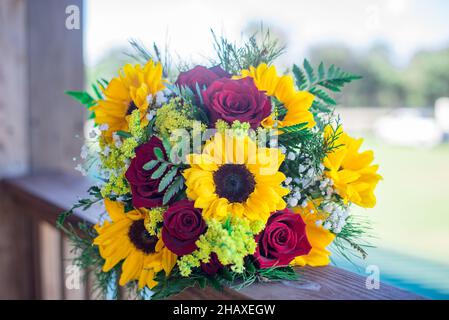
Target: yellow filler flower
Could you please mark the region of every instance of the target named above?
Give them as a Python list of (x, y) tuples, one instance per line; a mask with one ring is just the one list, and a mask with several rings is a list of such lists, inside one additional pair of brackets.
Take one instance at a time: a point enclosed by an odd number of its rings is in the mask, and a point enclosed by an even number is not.
[(283, 119), (275, 119), (275, 115), (273, 114), (266, 118), (262, 123), (263, 126), (270, 128), (276, 128), (290, 126), (301, 123), (308, 123), (307, 127), (313, 127), (315, 123), (313, 115), (309, 110), (313, 102), (314, 96), (308, 92), (304, 91), (299, 91), (295, 89), (293, 78), (289, 75), (278, 76), (275, 66), (269, 66), (263, 62), (256, 68), (252, 66), (248, 69), (242, 70), (241, 75), (237, 78), (252, 77), (256, 86), (260, 91), (265, 91), (268, 96), (273, 96), (283, 103), (287, 111)]
[(155, 97), (157, 93), (164, 88), (164, 81), (162, 78), (162, 65), (149, 60), (145, 66), (127, 64), (119, 73), (118, 77), (111, 80), (108, 85), (103, 91), (105, 98), (98, 101), (97, 105), (91, 108), (95, 113), (95, 122), (99, 125), (107, 125), (107, 129), (103, 134), (109, 141), (113, 132), (120, 131), (128, 131), (128, 125), (130, 116), (134, 110), (138, 109), (140, 112), (141, 126), (143, 127), (148, 124), (147, 111), (152, 97)]
[[(371, 208), (375, 206), (376, 200), (374, 190), (378, 182), (382, 179), (381, 175), (377, 174), (378, 165), (372, 165), (374, 158), (373, 151), (370, 150), (362, 152), (358, 151), (364, 139), (355, 139), (346, 134), (340, 127), (337, 132), (338, 137), (335, 143), (336, 148), (332, 151), (328, 153), (323, 162), (326, 169), (325, 174), (331, 178), (338, 193), (345, 201), (354, 203), (362, 207)], [(324, 131), (327, 136), (331, 133), (332, 129), (329, 125)]]
[(150, 288), (154, 287), (157, 283), (154, 279), (155, 274), (163, 269), (168, 276), (176, 262), (177, 256), (166, 248), (161, 238), (155, 235), (151, 235), (145, 228), (145, 219), (147, 215), (145, 210), (133, 210), (125, 213), (123, 203), (105, 199), (105, 207), (112, 221), (105, 221), (101, 227), (98, 223), (95, 228), (99, 235), (94, 240), (94, 244), (99, 246), (100, 255), (106, 260), (102, 271), (107, 272), (124, 259), (119, 285), (123, 286), (128, 282), (134, 280), (138, 280), (138, 286), (142, 289), (145, 285)]
[(271, 212), (284, 209), (286, 204), (282, 197), (288, 194), (288, 189), (281, 187), (281, 183), (285, 180), (285, 175), (278, 171), (280, 166), (284, 159), (284, 155), (277, 149), (271, 148), (260, 148), (247, 136), (224, 135), (219, 133), (206, 143), (202, 154), (191, 154), (186, 157), (191, 168), (185, 170), (183, 174), (186, 179), (187, 196), (195, 202), (195, 207), (203, 209), (203, 214), (206, 219), (213, 218), (223, 222), (231, 214), (238, 217), (245, 217), (252, 221), (261, 220), (265, 223)]

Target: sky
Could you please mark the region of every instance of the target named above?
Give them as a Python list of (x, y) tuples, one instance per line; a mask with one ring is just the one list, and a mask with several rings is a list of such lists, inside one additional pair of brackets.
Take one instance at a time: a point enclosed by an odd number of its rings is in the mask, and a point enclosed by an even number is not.
[(288, 47), (288, 58), (295, 62), (302, 60), (310, 47), (319, 44), (327, 44), (342, 43), (356, 50), (364, 50), (376, 43), (385, 43), (390, 46), (394, 62), (399, 65), (407, 63), (416, 51), (436, 49), (449, 46), (449, 1), (444, 0), (269, 0), (122, 0), (86, 0), (84, 28), (85, 38), (85, 60), (89, 66), (94, 64), (113, 47), (126, 46), (129, 39), (135, 38), (150, 46), (154, 42), (164, 45), (168, 43), (171, 52), (200, 62), (204, 57), (212, 54), (210, 27), (232, 39), (239, 40), (243, 31), (252, 23), (263, 23), (284, 37)]

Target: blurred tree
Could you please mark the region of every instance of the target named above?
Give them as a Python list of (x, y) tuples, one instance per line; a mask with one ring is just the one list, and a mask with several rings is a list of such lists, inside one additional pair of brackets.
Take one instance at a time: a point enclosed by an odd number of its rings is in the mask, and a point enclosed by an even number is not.
[(314, 64), (324, 61), (329, 64), (336, 64), (344, 69), (363, 76), (363, 81), (357, 81), (347, 87), (343, 96), (339, 96), (339, 101), (342, 105), (349, 106), (410, 107), (425, 107), (434, 106), (435, 100), (440, 97), (449, 95), (449, 48), (436, 51), (428, 51), (417, 53), (405, 68), (397, 68), (391, 61), (391, 54), (387, 45), (378, 43), (366, 52), (355, 52), (347, 47), (338, 44), (313, 47), (309, 55)]
[(395, 69), (390, 60), (390, 55), (388, 47), (383, 44), (377, 44), (368, 51), (364, 53), (356, 53), (347, 47), (338, 45), (329, 45), (311, 48), (309, 56), (314, 64), (324, 61), (328, 64), (334, 64), (344, 69), (359, 75), (363, 76), (363, 80), (355, 82), (346, 88), (344, 94), (338, 97), (339, 103), (348, 106), (402, 106), (406, 95), (406, 91), (402, 82), (399, 70)]
[(449, 48), (436, 51), (425, 51), (417, 53), (411, 61), (409, 66), (404, 74), (404, 81), (408, 90), (408, 95), (407, 104), (414, 106), (432, 106), (437, 98), (444, 96), (449, 96)]

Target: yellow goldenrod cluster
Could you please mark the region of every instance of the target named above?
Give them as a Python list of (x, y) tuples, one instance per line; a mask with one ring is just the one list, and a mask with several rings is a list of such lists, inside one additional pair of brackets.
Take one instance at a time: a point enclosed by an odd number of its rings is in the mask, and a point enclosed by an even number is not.
[(218, 132), (222, 134), (226, 132), (231, 133), (236, 136), (243, 136), (247, 135), (248, 131), (251, 127), (249, 123), (247, 122), (241, 122), (238, 120), (232, 121), (234, 122), (230, 125), (225, 121), (218, 119), (216, 122), (215, 126)]
[(224, 265), (232, 265), (231, 269), (235, 272), (240, 273), (244, 271), (244, 257), (254, 253), (256, 248), (256, 243), (253, 236), (258, 233), (264, 227), (258, 224), (250, 224), (247, 219), (241, 218), (234, 216), (229, 216), (227, 220), (223, 223), (213, 219), (207, 220), (208, 228), (205, 234), (200, 237), (196, 244), (198, 249), (191, 254), (183, 256), (178, 260), (178, 264), (180, 271), (183, 276), (189, 276), (193, 267), (200, 267), (201, 262), (208, 263), (211, 253), (215, 252), (219, 260)]
[(147, 209), (143, 209), (145, 214), (144, 224), (145, 228), (148, 232), (150, 235), (154, 236), (158, 235), (158, 229), (160, 225), (163, 221), (163, 215), (167, 208), (165, 207), (156, 207), (158, 208)]
[(102, 164), (102, 168), (109, 172), (108, 182), (103, 185), (101, 192), (104, 197), (111, 194), (118, 195), (122, 195), (129, 192), (129, 186), (124, 176), (130, 161), (135, 155), (135, 148), (138, 146), (144, 135), (144, 129), (141, 128), (140, 123), (140, 114), (139, 110), (134, 110), (131, 115), (129, 125), (130, 134), (131, 136), (113, 144), (108, 144), (105, 139), (100, 140), (100, 146), (102, 151), (100, 157)]
[(187, 115), (189, 105), (184, 105), (181, 100), (178, 96), (177, 98), (173, 98), (166, 104), (157, 110), (156, 115), (155, 128), (164, 136), (170, 135), (173, 130), (180, 129), (185, 129), (192, 128), (192, 124), (193, 122)]
[(221, 119), (218, 119), (215, 124), (216, 131), (222, 134), (224, 134), (229, 128), (229, 124), (225, 121)]

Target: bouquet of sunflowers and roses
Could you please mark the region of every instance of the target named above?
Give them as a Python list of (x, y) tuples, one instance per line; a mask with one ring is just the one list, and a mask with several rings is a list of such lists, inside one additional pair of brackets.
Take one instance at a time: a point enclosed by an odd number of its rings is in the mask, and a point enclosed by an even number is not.
[[(165, 298), (191, 286), (211, 286), (219, 290), (225, 286), (239, 289), (256, 281), (296, 280), (301, 266), (323, 266), (330, 263), (330, 249), (345, 256), (355, 253), (366, 256), (363, 237), (369, 225), (349, 212), (351, 204), (369, 208), (375, 205), (374, 189), (381, 178), (373, 161), (373, 151), (360, 151), (362, 139), (355, 139), (346, 133), (334, 111), (336, 103), (332, 94), (359, 77), (334, 66), (326, 68), (322, 62), (316, 69), (307, 61), (281, 73), (273, 63), (286, 49), (264, 32), (250, 37), (240, 46), (214, 34), (215, 57), (209, 66), (193, 65), (184, 62), (173, 68), (168, 54), (162, 55), (157, 47), (149, 51), (133, 40), (136, 63), (124, 65), (115, 78), (98, 80), (89, 92), (66, 92), (87, 107), (95, 124), (82, 149), (78, 170), (95, 179), (87, 198), (79, 200), (72, 209), (62, 214), (56, 223), (69, 235), (77, 255), (74, 261), (80, 268), (92, 270), (100, 290), (117, 294), (119, 285), (126, 286), (140, 297)], [(97, 224), (80, 223), (75, 227), (64, 220), (76, 209), (86, 210), (95, 204), (104, 213)]]

